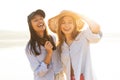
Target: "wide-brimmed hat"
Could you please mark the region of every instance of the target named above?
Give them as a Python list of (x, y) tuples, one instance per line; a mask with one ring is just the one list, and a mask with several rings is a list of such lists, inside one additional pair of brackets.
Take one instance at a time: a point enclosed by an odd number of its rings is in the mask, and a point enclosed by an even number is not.
[(51, 31), (55, 33), (56, 33), (58, 29), (58, 25), (59, 19), (60, 19), (65, 16), (70, 16), (75, 19), (76, 25), (78, 30), (81, 30), (83, 28), (84, 24), (84, 23), (79, 14), (76, 13), (68, 10), (64, 10), (62, 11), (57, 15), (53, 17), (48, 20), (48, 25)]

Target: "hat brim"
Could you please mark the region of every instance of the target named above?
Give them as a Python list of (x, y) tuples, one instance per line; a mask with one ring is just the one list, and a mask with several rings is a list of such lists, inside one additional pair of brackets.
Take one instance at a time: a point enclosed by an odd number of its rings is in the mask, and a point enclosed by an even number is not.
[(64, 16), (70, 16), (74, 18), (76, 22), (77, 28), (79, 30), (81, 30), (83, 28), (84, 24), (84, 23), (79, 15), (79, 14), (76, 13), (71, 11), (65, 10), (64, 9), (61, 13), (56, 16), (53, 17), (48, 20), (48, 26), (52, 32), (56, 33), (58, 28), (58, 23), (59, 19), (63, 17)]

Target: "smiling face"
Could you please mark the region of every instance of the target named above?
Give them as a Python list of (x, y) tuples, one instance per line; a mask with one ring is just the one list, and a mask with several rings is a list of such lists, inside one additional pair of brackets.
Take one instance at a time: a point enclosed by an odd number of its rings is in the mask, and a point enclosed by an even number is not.
[(62, 30), (63, 34), (67, 35), (71, 35), (74, 30), (75, 26), (75, 23), (72, 17), (68, 16), (66, 16), (61, 19), (61, 23), (60, 28), (61, 26), (61, 32)]
[(39, 15), (35, 15), (33, 19), (31, 21), (32, 26), (35, 31), (38, 32), (43, 32), (45, 30), (45, 26), (43, 17)]

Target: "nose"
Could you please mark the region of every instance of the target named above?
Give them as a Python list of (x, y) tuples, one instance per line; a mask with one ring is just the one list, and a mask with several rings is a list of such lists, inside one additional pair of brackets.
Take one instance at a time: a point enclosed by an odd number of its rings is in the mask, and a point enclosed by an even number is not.
[(43, 23), (43, 19), (42, 21), (40, 18), (39, 23)]
[(67, 27), (69, 27), (69, 24), (67, 23), (64, 25)]

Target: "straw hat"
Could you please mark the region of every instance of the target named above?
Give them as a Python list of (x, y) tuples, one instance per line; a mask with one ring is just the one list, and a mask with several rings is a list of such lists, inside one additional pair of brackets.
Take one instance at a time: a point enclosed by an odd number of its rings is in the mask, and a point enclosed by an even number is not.
[(57, 32), (58, 27), (58, 23), (59, 19), (65, 16), (70, 16), (74, 18), (76, 22), (77, 28), (79, 30), (81, 30), (84, 25), (84, 23), (78, 14), (74, 12), (66, 10), (64, 10), (56, 16), (53, 17), (48, 20), (48, 25), (51, 31), (55, 33)]

